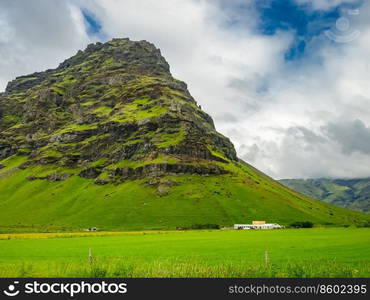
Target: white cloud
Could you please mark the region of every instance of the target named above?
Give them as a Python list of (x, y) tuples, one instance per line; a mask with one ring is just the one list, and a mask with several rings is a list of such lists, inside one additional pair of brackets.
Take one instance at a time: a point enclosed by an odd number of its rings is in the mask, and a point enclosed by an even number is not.
[(55, 67), (62, 61), (75, 53), (79, 49), (85, 47), (89, 40), (83, 27), (82, 17), (79, 9), (73, 5), (67, 2), (52, 0), (42, 0), (28, 1), (12, 0), (12, 1), (0, 1), (0, 91), (5, 89), (6, 83), (18, 76)]
[[(275, 177), (316, 177), (320, 176), (343, 177), (366, 177), (370, 175), (370, 153), (357, 152), (345, 153), (333, 137), (327, 137), (322, 143), (314, 144), (307, 144), (305, 140), (296, 135), (292, 135), (291, 129), (300, 126), (318, 134), (322, 134), (321, 127), (329, 123), (354, 122), (357, 118), (366, 126), (370, 126), (370, 87), (368, 83), (370, 72), (370, 59), (367, 54), (370, 50), (368, 20), (369, 6), (365, 5), (360, 9), (361, 13), (353, 27), (362, 33), (359, 38), (347, 44), (341, 45), (328, 41), (321, 41), (321, 46), (316, 54), (322, 62), (315, 65), (312, 61), (308, 61), (301, 67), (294, 70), (285, 70), (282, 74), (282, 80), (276, 79), (272, 80), (270, 93), (273, 100), (254, 116), (254, 121), (261, 125), (252, 133), (246, 131), (240, 139), (245, 145), (240, 149), (239, 154), (247, 157), (250, 150), (258, 146), (259, 152), (253, 156), (255, 165)], [(356, 138), (361, 139), (353, 126), (347, 133), (348, 144), (350, 132)], [(241, 128), (249, 126), (247, 121)]]
[[(253, 78), (257, 75), (263, 77), (276, 71), (282, 62), (281, 54), (290, 42), (289, 35), (280, 33), (276, 36), (268, 37), (257, 35), (247, 28), (241, 32), (222, 27), (228, 17), (215, 5), (210, 1), (188, 1), (176, 0), (169, 2), (164, 0), (148, 1), (129, 0), (120, 2), (111, 0), (99, 1), (95, 0), (93, 5), (88, 6), (100, 19), (106, 32), (111, 36), (129, 37), (136, 40), (145, 39), (153, 42), (161, 49), (163, 54), (169, 62), (175, 76), (186, 81), (189, 85), (193, 94), (205, 105), (215, 106), (213, 101), (222, 101), (228, 93), (227, 86), (230, 78)], [(250, 18), (254, 17), (251, 10)], [(244, 17), (249, 18), (249, 14)]]

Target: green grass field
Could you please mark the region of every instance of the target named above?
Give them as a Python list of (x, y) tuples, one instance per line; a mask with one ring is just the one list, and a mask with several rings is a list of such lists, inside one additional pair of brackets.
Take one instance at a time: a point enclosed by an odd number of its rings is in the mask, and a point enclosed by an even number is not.
[[(231, 230), (197, 231), (109, 232), (103, 233), (15, 234), (0, 234), (0, 277), (370, 277), (370, 229), (346, 228), (315, 228), (313, 229), (294, 229), (263, 231), (235, 231)], [(88, 259), (89, 248), (92, 248), (93, 260)], [(267, 262), (265, 256), (267, 251)]]

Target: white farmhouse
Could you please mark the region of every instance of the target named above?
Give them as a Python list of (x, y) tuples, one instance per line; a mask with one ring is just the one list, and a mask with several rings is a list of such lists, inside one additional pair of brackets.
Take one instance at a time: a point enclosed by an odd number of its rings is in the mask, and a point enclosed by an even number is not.
[(280, 225), (275, 223), (267, 223), (264, 221), (253, 221), (252, 224), (234, 224), (234, 229), (244, 230), (255, 229), (281, 229), (284, 227)]

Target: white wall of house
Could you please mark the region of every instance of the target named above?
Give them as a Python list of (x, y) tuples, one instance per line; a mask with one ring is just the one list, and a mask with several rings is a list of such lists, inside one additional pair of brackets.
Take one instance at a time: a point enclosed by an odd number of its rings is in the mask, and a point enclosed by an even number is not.
[(277, 224), (273, 223), (275, 224), (261, 224), (257, 225), (251, 224), (234, 224), (234, 229), (242, 229), (246, 230), (251, 229), (279, 229), (283, 228), (281, 225)]

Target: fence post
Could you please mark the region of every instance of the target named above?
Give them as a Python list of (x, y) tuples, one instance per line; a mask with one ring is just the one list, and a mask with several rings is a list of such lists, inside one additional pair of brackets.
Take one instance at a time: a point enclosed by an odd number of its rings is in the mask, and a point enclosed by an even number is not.
[(267, 265), (269, 261), (268, 252), (269, 251), (265, 250), (264, 256), (265, 260), (265, 262)]
[(89, 254), (88, 258), (90, 263), (92, 263), (93, 262), (92, 249), (93, 248), (89, 248)]

